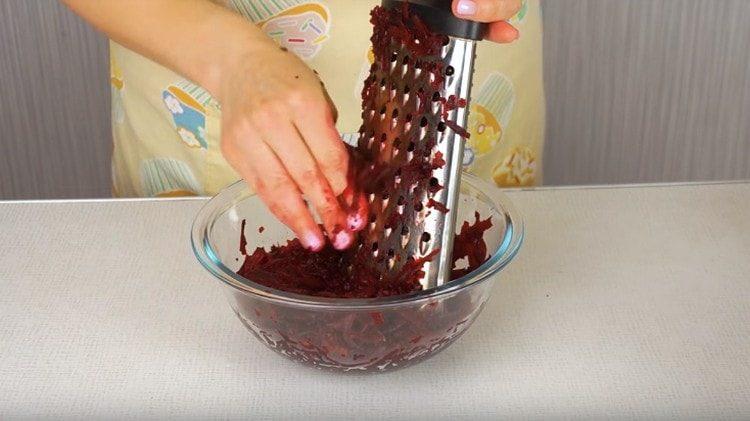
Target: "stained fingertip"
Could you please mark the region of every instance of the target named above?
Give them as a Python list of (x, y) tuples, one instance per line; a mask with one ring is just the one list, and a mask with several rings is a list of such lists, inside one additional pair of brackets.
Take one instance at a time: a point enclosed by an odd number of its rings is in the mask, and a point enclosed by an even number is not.
[(362, 230), (366, 223), (366, 218), (358, 212), (351, 214), (347, 217), (347, 222), (349, 230), (353, 232), (357, 232)]
[(312, 232), (307, 232), (302, 236), (301, 241), (304, 247), (312, 251), (316, 252), (321, 251), (324, 246), (325, 242), (320, 233)]
[(485, 38), (488, 40), (499, 43), (509, 43), (515, 41), (520, 37), (520, 33), (517, 28), (505, 21), (490, 23), (489, 29)]
[(347, 230), (343, 229), (336, 229), (331, 235), (331, 240), (333, 247), (337, 250), (345, 250), (353, 244), (354, 240), (353, 234)]

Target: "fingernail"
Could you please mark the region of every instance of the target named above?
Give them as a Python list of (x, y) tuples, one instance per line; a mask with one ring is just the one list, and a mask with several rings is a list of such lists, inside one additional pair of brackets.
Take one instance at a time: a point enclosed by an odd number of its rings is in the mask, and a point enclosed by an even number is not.
[(316, 234), (311, 232), (305, 235), (303, 240), (305, 247), (312, 251), (316, 252), (322, 249), (324, 244), (322, 239)]
[(351, 233), (346, 230), (340, 230), (334, 234), (333, 245), (335, 249), (339, 250), (343, 250), (349, 247), (353, 241), (353, 237)]
[(477, 10), (477, 6), (474, 0), (459, 0), (456, 9), (458, 15), (465, 16), (472, 16), (476, 14)]
[(358, 211), (357, 213), (351, 214), (347, 217), (347, 223), (350, 231), (357, 232), (364, 228), (365, 224), (365, 219)]

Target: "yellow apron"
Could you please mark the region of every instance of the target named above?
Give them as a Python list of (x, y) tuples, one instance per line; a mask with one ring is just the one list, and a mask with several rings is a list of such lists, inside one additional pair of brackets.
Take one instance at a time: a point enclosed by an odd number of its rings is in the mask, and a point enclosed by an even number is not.
[[(220, 104), (203, 89), (175, 73), (111, 41), (110, 46), (113, 138), (114, 146), (112, 163), (113, 193), (119, 197), (148, 196), (212, 195), (239, 177), (224, 160), (220, 151)], [(465, 154), (465, 169), (501, 186), (529, 186), (541, 182), (541, 156), (543, 149), (545, 109), (542, 68), (542, 45), (539, 0), (525, 0), (522, 9), (511, 21), (522, 32), (519, 40), (507, 46), (484, 42), (478, 48), (469, 122), (470, 137)], [(228, 7), (259, 25), (267, 35), (297, 54), (319, 73), (339, 111), (338, 129), (343, 134), (356, 133), (360, 125), (360, 92), (371, 63), (369, 12), (379, 0), (225, 0)]]

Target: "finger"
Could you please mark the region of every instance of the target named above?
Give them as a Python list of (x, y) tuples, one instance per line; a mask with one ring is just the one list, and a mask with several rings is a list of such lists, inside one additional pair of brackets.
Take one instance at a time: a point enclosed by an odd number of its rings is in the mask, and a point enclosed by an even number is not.
[(332, 99), (325, 88), (324, 84), (323, 86), (323, 90), (326, 100), (330, 107), (331, 108), (332, 118), (334, 122), (338, 121), (339, 113), (337, 108), (334, 103)]
[(304, 138), (306, 144), (317, 164), (325, 176), (336, 195), (341, 194), (348, 184), (347, 175), (349, 160), (344, 143), (335, 127), (333, 116), (331, 108), (323, 101), (320, 105), (309, 107), (303, 110), (299, 110), (294, 122), (299, 132)]
[(318, 167), (309, 150), (293, 125), (289, 122), (285, 124), (275, 124), (272, 130), (262, 129), (261, 134), (266, 142), (284, 164), (288, 173), (316, 210), (324, 225), (334, 247), (340, 250), (348, 248), (353, 242), (353, 235), (347, 229), (347, 216), (341, 207), (325, 176)]
[(521, 0), (453, 0), (453, 12), (457, 17), (486, 23), (500, 21), (509, 19), (515, 15), (521, 8)]
[(349, 214), (348, 221), (350, 229), (354, 232), (358, 232), (365, 228), (367, 221), (369, 208), (367, 198), (364, 193), (357, 194), (356, 204), (353, 211)]
[(514, 41), (519, 38), (520, 34), (517, 28), (505, 21), (498, 21), (490, 24), (485, 38), (488, 40), (499, 43), (509, 43)]
[(341, 197), (347, 214), (347, 226), (350, 231), (355, 232), (361, 231), (366, 226), (368, 213), (368, 202), (365, 194), (355, 192), (353, 186), (349, 185), (345, 190)]
[(251, 153), (240, 148), (223, 147), (227, 160), (256, 192), (273, 214), (284, 224), (294, 231), (304, 247), (314, 251), (320, 251), (325, 244), (324, 236), (303, 199), (301, 193), (284, 168), (282, 164), (266, 144), (259, 142), (253, 142)]

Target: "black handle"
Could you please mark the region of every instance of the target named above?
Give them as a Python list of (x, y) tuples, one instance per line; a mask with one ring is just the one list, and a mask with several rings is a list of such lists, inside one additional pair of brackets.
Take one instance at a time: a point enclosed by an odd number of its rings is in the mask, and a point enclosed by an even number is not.
[(452, 0), (382, 0), (382, 6), (386, 8), (401, 8), (404, 2), (408, 3), (412, 13), (416, 13), (431, 30), (441, 34), (464, 39), (481, 40), (484, 36), (487, 28), (487, 24), (458, 18), (452, 13)]

